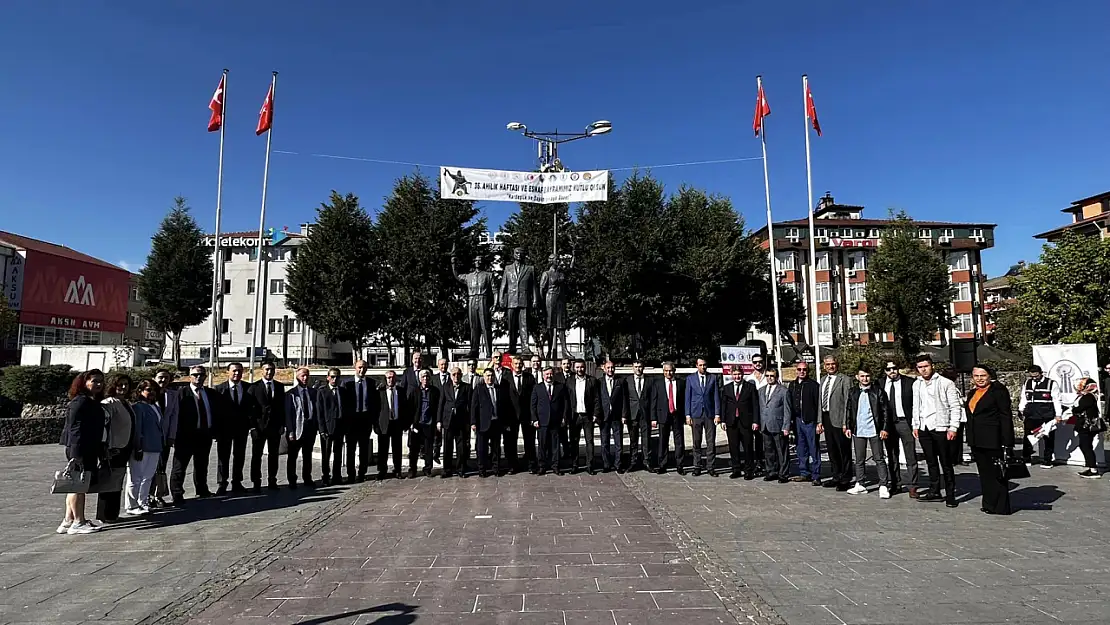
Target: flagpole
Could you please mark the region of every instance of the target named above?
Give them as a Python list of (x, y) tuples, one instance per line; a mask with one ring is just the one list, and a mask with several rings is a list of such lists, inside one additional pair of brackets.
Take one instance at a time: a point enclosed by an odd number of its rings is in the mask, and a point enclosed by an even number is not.
[(816, 285), (816, 270), (817, 264), (815, 236), (813, 193), (811, 162), (808, 76), (803, 74), (802, 78), (803, 86), (803, 102), (805, 122), (805, 139), (808, 197), (808, 218), (810, 261), (809, 297), (811, 321), (811, 331), (814, 359), (815, 380), (819, 383), (821, 379), (821, 365), (818, 326), (818, 319)]
[[(263, 242), (268, 182), (272, 140), (272, 119), (267, 133), (259, 227), (256, 255), (256, 286), (254, 312), (249, 360), (250, 381), (254, 382), (255, 358), (256, 347), (259, 342), (260, 328), (259, 319), (262, 315), (263, 290)], [(276, 79), (279, 72), (273, 71), (269, 97), (271, 108), (276, 97)]]
[(211, 374), (217, 362), (217, 351), (220, 333), (220, 322), (217, 311), (222, 292), (222, 262), (220, 233), (222, 206), (222, 186), (227, 100), (226, 96), (228, 69), (224, 68), (221, 84), (223, 85), (220, 127), (216, 208), (214, 236), (215, 240), (211, 319), (212, 317), (212, 326), (210, 346), (209, 371), (208, 381), (211, 385), (212, 376)]
[[(777, 277), (773, 226), (767, 157), (766, 143), (765, 139), (766, 131), (765, 127), (761, 125), (760, 134), (763, 158), (767, 219), (770, 266), (770, 278), (772, 289), (772, 299), (775, 336), (773, 338), (773, 346), (776, 357), (776, 365), (780, 379), (782, 375), (781, 334)], [(757, 87), (762, 93), (762, 85), (761, 76), (757, 76)]]

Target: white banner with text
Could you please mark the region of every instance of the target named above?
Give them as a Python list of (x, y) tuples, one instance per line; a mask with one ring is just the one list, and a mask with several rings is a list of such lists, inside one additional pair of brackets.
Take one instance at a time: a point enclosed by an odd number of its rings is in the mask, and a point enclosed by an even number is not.
[(608, 170), (577, 172), (553, 172), (549, 173), (475, 169), (452, 167), (440, 167), (441, 198), (448, 199), (523, 202), (543, 204), (600, 201), (607, 200), (608, 182)]
[[(1057, 345), (1033, 345), (1033, 361), (1042, 368), (1044, 374), (1055, 381), (1059, 387), (1061, 403), (1067, 417), (1077, 398), (1076, 384), (1081, 377), (1088, 376), (1097, 381), (1099, 379), (1098, 370), (1097, 350), (1095, 344), (1061, 344)], [(1066, 422), (1057, 428), (1055, 456), (1057, 459), (1066, 458), (1069, 464), (1082, 466), (1085, 462), (1077, 443), (1078, 437), (1074, 434), (1073, 426)], [(1100, 466), (1105, 464), (1105, 453), (1101, 435), (1095, 439), (1095, 453), (1097, 462)], [(1103, 401), (1099, 401), (1100, 408)]]

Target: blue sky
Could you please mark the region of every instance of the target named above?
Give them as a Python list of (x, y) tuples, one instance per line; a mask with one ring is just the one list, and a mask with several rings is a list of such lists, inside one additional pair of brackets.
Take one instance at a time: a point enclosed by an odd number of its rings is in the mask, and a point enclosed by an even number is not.
[[(1041, 246), (1030, 235), (1061, 224), (1069, 201), (1108, 190), (1105, 32), (1110, 3), (1087, 1), (1048, 4), (1031, 2), (663, 2), (658, 0), (542, 3), (478, 0), (467, 2), (174, 2), (8, 0), (0, 26), (0, 94), (0, 228), (63, 243), (114, 262), (141, 266), (158, 222), (176, 194), (186, 195), (203, 227), (211, 229), (214, 216), (218, 136), (206, 132), (207, 104), (224, 67), (230, 68), (224, 195), (224, 230), (257, 228), (265, 141), (252, 133), (272, 70), (279, 70), (274, 142), (272, 161), (267, 223), (279, 229), (309, 220), (331, 189), (356, 193), (371, 210), (379, 208), (393, 181), (414, 167), (308, 156), (326, 154), (429, 164), (514, 169), (532, 168), (536, 149), (503, 126), (516, 119), (538, 129), (579, 129), (597, 118), (613, 121), (613, 134), (564, 146), (561, 159), (572, 169), (617, 168), (760, 156), (751, 128), (756, 74), (763, 74), (772, 114), (767, 120), (771, 191), (776, 220), (803, 217), (807, 206), (800, 74), (808, 72), (825, 135), (813, 143), (814, 196), (830, 191), (841, 202), (866, 205), (869, 216), (882, 217), (889, 207), (905, 208), (917, 218), (998, 222), (997, 247), (985, 254), (986, 271), (996, 275), (1018, 259), (1034, 260)], [(729, 196), (753, 228), (764, 221), (763, 173), (759, 160), (652, 170), (672, 191), (685, 183)], [(514, 204), (487, 204), (484, 211), (494, 226), (502, 222)]]

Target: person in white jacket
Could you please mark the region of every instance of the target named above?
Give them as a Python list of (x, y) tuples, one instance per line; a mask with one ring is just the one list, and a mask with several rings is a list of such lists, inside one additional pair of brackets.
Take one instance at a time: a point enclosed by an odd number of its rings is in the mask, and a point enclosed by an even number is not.
[(943, 478), (946, 507), (956, 508), (953, 446), (950, 442), (956, 439), (963, 411), (959, 393), (951, 380), (936, 374), (931, 356), (924, 354), (917, 357), (916, 366), (919, 377), (913, 386), (913, 431), (923, 450), (929, 473), (929, 490), (919, 497), (919, 501), (941, 501), (940, 492)]

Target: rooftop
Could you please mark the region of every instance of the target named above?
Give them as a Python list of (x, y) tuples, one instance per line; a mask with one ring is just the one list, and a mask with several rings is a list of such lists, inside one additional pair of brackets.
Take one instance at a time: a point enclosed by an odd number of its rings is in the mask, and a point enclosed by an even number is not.
[(59, 257), (122, 271), (126, 270), (112, 263), (94, 257), (65, 246), (12, 233), (0, 231), (0, 242), (4, 242), (16, 248)]
[(1034, 235), (1034, 238), (1051, 240), (1067, 231), (1072, 230), (1081, 229), (1086, 226), (1097, 226), (1099, 221), (1104, 221), (1110, 223), (1110, 216), (1104, 213), (1084, 219), (1041, 233)]

